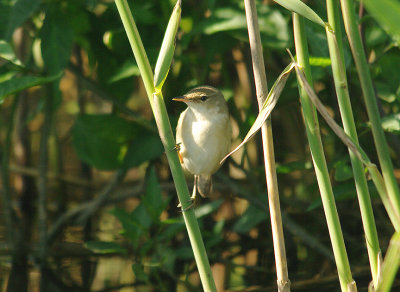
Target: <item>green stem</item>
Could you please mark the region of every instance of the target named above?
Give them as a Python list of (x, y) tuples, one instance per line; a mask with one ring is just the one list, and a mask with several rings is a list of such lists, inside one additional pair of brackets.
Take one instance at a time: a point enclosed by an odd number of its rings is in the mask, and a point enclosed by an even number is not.
[[(332, 65), (332, 69), (338, 101), (345, 133), (352, 138), (354, 142), (358, 144), (358, 138), (352, 110), (351, 106), (343, 55), (341, 24), (339, 16), (339, 0), (327, 0), (328, 22), (334, 32), (327, 30), (327, 36)], [(366, 240), (370, 264), (374, 285), (376, 287), (378, 280), (378, 262), (381, 256), (378, 238), (370, 196), (362, 162), (356, 156), (353, 152), (349, 150), (360, 208), (361, 214)]]
[(381, 119), (378, 108), (375, 94), (364, 49), (359, 31), (354, 8), (354, 4), (352, 0), (341, 0), (341, 3), (345, 27), (348, 38), (357, 69), (366, 106), (371, 125), (372, 132), (383, 176), (385, 182), (389, 197), (397, 214), (400, 214), (400, 192), (396, 180), (387, 142), (381, 125)]
[(213, 278), (205, 247), (194, 211), (190, 206), (191, 204), (190, 196), (184, 175), (175, 147), (175, 142), (169, 119), (162, 94), (159, 91), (156, 95), (153, 80), (153, 74), (146, 54), (138, 31), (126, 0), (115, 0), (117, 7), (141, 74), (153, 112), (156, 122), (161, 140), (164, 146), (165, 150), (175, 185), (178, 197), (182, 207), (184, 219), (199, 272), (204, 291), (216, 291), (216, 287)]
[[(299, 86), (301, 103), (304, 117), (307, 135), (314, 165), (315, 172), (319, 187), (325, 214), (338, 273), (342, 291), (348, 291), (349, 287), (355, 288), (355, 283), (352, 277), (349, 263), (336, 207), (326, 162), (319, 130), (319, 126), (316, 114), (316, 110), (304, 89)], [(297, 59), (298, 64), (303, 68), (309, 84), (312, 84), (311, 72), (309, 62), (309, 57), (304, 22), (303, 18), (293, 12), (293, 20), (295, 43)]]
[(389, 247), (386, 253), (385, 259), (382, 266), (381, 278), (376, 288), (376, 292), (387, 292), (391, 291), (392, 285), (399, 267), (400, 263), (400, 232), (396, 232), (392, 237), (390, 242)]

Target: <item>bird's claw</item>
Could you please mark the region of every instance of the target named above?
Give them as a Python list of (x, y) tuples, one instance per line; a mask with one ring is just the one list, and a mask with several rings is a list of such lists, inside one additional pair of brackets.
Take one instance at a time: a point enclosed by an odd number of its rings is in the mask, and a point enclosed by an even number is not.
[(183, 208), (181, 203), (179, 203), (177, 207), (182, 209), (180, 210), (183, 212), (185, 212), (191, 209), (195, 206), (195, 202), (192, 196), (188, 202), (190, 203), (189, 206), (188, 206), (184, 208)]
[(181, 146), (179, 146), (183, 143), (180, 142), (178, 143), (177, 143), (173, 149), (172, 150), (172, 151), (176, 151), (177, 153), (181, 164), (183, 164), (183, 160), (182, 156), (180, 152)]

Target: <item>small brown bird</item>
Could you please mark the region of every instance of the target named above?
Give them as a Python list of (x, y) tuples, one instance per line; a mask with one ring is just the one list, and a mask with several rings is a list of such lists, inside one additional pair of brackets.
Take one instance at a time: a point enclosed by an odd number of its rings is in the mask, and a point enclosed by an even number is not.
[(232, 132), (227, 104), (221, 92), (216, 88), (209, 86), (201, 86), (193, 89), (184, 95), (180, 97), (173, 98), (173, 100), (185, 102), (188, 107), (180, 116), (177, 127), (176, 136), (176, 141), (179, 146), (179, 153), (183, 167), (189, 172), (194, 175), (194, 190), (192, 198), (193, 200), (197, 190), (203, 198), (210, 194), (212, 187), (211, 175), (219, 169), (221, 160), (230, 150)]

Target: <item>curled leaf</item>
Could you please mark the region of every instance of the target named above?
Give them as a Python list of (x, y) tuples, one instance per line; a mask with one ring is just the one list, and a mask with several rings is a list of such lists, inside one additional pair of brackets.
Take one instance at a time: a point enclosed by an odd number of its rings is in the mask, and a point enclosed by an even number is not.
[(294, 67), (301, 86), (303, 87), (310, 99), (329, 126), (339, 138), (357, 157), (367, 168), (381, 198), (386, 210), (396, 230), (400, 230), (400, 216), (394, 207), (393, 202), (388, 195), (387, 189), (383, 178), (376, 165), (372, 163), (367, 155), (359, 145), (353, 141), (351, 137), (347, 135), (344, 131), (331, 117), (325, 107), (319, 99), (315, 92), (308, 82), (304, 73), (300, 66), (294, 61)]
[(261, 110), (252, 126), (242, 142), (231, 152), (222, 159), (220, 163), (222, 164), (228, 157), (237, 151), (253, 137), (262, 126), (269, 116), (277, 103), (282, 91), (291, 72), (294, 67), (294, 63), (290, 63), (284, 70), (277, 79), (269, 92)]
[(171, 15), (164, 37), (159, 54), (155, 68), (154, 83), (156, 91), (160, 91), (164, 83), (169, 71), (172, 61), (175, 49), (175, 44), (176, 36), (180, 21), (181, 15), (181, 0), (178, 0)]
[(298, 64), (294, 62), (294, 66), (297, 75), (302, 87), (303, 87), (310, 99), (317, 109), (318, 111), (330, 127), (343, 143), (367, 166), (371, 163), (368, 157), (358, 144), (355, 143), (351, 137), (347, 135), (344, 131), (333, 119), (329, 114), (325, 107), (319, 99), (315, 92), (308, 82), (304, 73)]

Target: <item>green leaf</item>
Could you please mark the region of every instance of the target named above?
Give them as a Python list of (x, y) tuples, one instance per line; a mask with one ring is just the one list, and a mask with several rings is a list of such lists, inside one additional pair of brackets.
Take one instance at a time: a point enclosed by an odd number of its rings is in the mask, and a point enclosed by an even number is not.
[[(215, 9), (210, 17), (203, 20), (194, 28), (190, 35), (194, 35), (200, 33), (207, 35), (211, 35), (218, 34), (214, 47), (220, 51), (226, 46), (230, 46), (227, 42), (222, 40), (221, 36), (223, 32), (235, 38), (248, 43), (247, 21), (246, 23), (245, 11), (243, 9), (228, 7), (223, 7), (221, 8)], [(275, 48), (284, 48), (288, 46), (290, 34), (288, 27), (287, 21), (281, 13), (275, 9), (271, 9), (268, 5), (258, 5), (258, 18), (261, 40), (263, 45)], [(186, 43), (188, 40), (186, 37)]]
[(99, 115), (82, 115), (78, 116), (73, 127), (72, 132), (73, 144), (78, 156), (84, 161), (90, 165), (103, 170), (112, 170), (121, 167), (127, 168), (137, 166), (146, 161), (157, 157), (161, 154), (163, 150), (159, 137), (155, 134), (147, 131), (137, 124), (111, 114), (101, 114)]
[(335, 166), (335, 180), (338, 181), (344, 181), (349, 179), (353, 177), (353, 173), (352, 168), (348, 163), (348, 159), (343, 159), (336, 162), (334, 168)]
[(63, 70), (68, 65), (73, 42), (73, 31), (66, 16), (58, 10), (53, 7), (46, 13), (43, 25), (40, 32), (41, 38), (41, 47), (42, 55), (47, 71), (53, 74), (57, 73)]
[(221, 199), (219, 200), (213, 201), (196, 208), (195, 211), (196, 218), (201, 218), (210, 214), (217, 210), (222, 203), (224, 201)]
[(133, 139), (134, 135), (139, 129), (135, 124), (113, 115), (102, 114), (104, 115), (82, 115), (78, 116), (72, 130), (72, 137), (74, 146), (78, 156), (87, 163), (99, 169), (108, 170), (116, 169), (122, 165), (129, 146), (129, 142)]
[(171, 15), (165, 34), (155, 68), (154, 81), (154, 85), (157, 90), (161, 90), (169, 71), (172, 61), (174, 55), (175, 47), (175, 42), (176, 36), (179, 26), (181, 14), (181, 0), (178, 0)]
[(13, 78), (4, 82), (0, 83), (0, 105), (4, 100), (4, 98), (9, 95), (14, 94), (26, 89), (36, 86), (51, 82), (61, 77), (61, 74), (57, 74), (52, 76), (46, 77), (25, 76), (23, 77)]
[(389, 34), (399, 43), (400, 41), (400, 24), (399, 20), (400, 10), (400, 2), (393, 0), (363, 0), (363, 3), (368, 11), (385, 30)]
[(383, 118), (382, 121), (382, 126), (384, 130), (384, 131), (394, 133), (399, 135), (400, 133), (400, 113), (396, 113), (396, 114), (389, 115)]
[(127, 152), (123, 166), (127, 168), (138, 166), (144, 162), (152, 160), (158, 157), (164, 153), (164, 149), (159, 136), (152, 132), (142, 130), (140, 134), (136, 135), (135, 136), (130, 145)]
[(232, 31), (242, 29), (246, 29), (247, 27), (246, 18), (243, 11), (238, 10), (230, 8), (221, 8), (214, 11), (212, 18), (204, 22), (203, 27), (201, 31), (206, 34), (209, 35), (225, 31)]
[(295, 171), (302, 170), (300, 171), (312, 169), (312, 165), (311, 161), (294, 161), (289, 163), (281, 164), (277, 163), (276, 168), (277, 173), (283, 174), (287, 174), (292, 172)]
[(159, 222), (159, 217), (166, 206), (162, 197), (162, 192), (161, 187), (157, 179), (156, 173), (154, 167), (151, 167), (148, 173), (146, 184), (146, 191), (144, 197), (142, 198), (142, 202), (145, 206), (146, 210), (152, 218), (154, 222)]
[(247, 234), (251, 229), (261, 222), (267, 218), (267, 214), (263, 211), (258, 208), (254, 207), (253, 205), (249, 205), (247, 209), (234, 224), (233, 229), (235, 232), (243, 234)]
[(119, 244), (115, 242), (95, 241), (87, 241), (89, 242), (85, 242), (84, 246), (92, 251), (96, 253), (103, 254), (116, 254), (114, 253), (126, 254), (127, 250), (119, 245)]
[(187, 246), (183, 246), (175, 249), (176, 258), (179, 259), (186, 260), (190, 260), (194, 258), (193, 250), (189, 247)]
[(15, 29), (23, 24), (39, 7), (41, 0), (18, 0), (14, 5), (13, 4), (9, 13), (7, 29), (5, 33), (5, 37), (7, 40), (10, 39)]
[(276, 2), (287, 9), (300, 15), (308, 19), (313, 22), (322, 26), (325, 27), (325, 22), (319, 17), (317, 13), (316, 13), (309, 7), (303, 2), (300, 0), (273, 0)]
[(378, 81), (374, 82), (376, 88), (377, 94), (378, 97), (388, 103), (392, 103), (396, 101), (396, 95), (395, 91), (392, 91), (392, 89), (386, 83)]
[(23, 66), (22, 62), (17, 58), (11, 45), (7, 42), (3, 40), (0, 40), (0, 57), (4, 59), (13, 63), (18, 66)]
[(8, 27), (9, 21), (10, 12), (12, 9), (12, 7), (10, 3), (3, 3), (6, 1), (0, 1), (0, 38), (5, 39)]
[(118, 69), (110, 78), (108, 82), (109, 83), (113, 83), (130, 77), (135, 76), (140, 76), (140, 71), (136, 63), (132, 60), (129, 60), (126, 62), (120, 67)]
[(143, 204), (139, 204), (133, 212), (129, 213), (122, 209), (118, 208), (113, 209), (110, 213), (114, 215), (121, 223), (123, 227), (122, 233), (132, 244), (136, 249), (138, 246), (141, 238), (145, 231), (151, 226), (152, 220), (145, 209)]
[[(335, 201), (341, 201), (345, 200), (356, 199), (357, 195), (356, 187), (355, 186), (354, 181), (347, 181), (349, 182), (342, 183), (333, 187), (333, 194), (334, 192)], [(370, 192), (370, 196), (373, 198), (377, 198), (378, 197), (378, 193), (376, 188), (373, 182), (372, 181), (368, 181), (368, 187)], [(309, 206), (306, 211), (311, 211), (317, 208), (322, 207), (322, 201), (320, 197), (319, 198), (313, 201)]]
[(309, 62), (311, 66), (322, 67), (327, 67), (331, 65), (331, 59), (327, 57), (316, 57), (310, 56), (309, 61)]
[(132, 268), (135, 278), (136, 281), (140, 281), (147, 282), (149, 281), (149, 279), (148, 275), (144, 272), (144, 268), (142, 264), (136, 263), (135, 262), (132, 266)]

